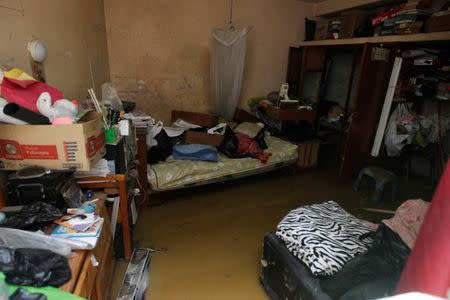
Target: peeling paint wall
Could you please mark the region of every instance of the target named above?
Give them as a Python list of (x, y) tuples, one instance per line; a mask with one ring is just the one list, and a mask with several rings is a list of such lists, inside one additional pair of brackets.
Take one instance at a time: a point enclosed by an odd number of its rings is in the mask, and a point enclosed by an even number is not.
[[(209, 70), (210, 54), (210, 36), (212, 28), (227, 25), (229, 14), (229, 0), (193, 0), (189, 1), (177, 0), (105, 0), (105, 11), (111, 78), (124, 98), (136, 100), (140, 109), (163, 121), (168, 121), (172, 109), (206, 112), (211, 110)], [(285, 80), (287, 63), (288, 47), (302, 41), (304, 36), (304, 17), (312, 15), (313, 4), (294, 0), (234, 0), (234, 20), (236, 24), (248, 25), (252, 27), (248, 37), (247, 56), (241, 98), (242, 105), (249, 97), (265, 95), (270, 91), (279, 89), (280, 84)]]
[(89, 55), (92, 62), (95, 83), (97, 87), (97, 92), (100, 96), (99, 85), (109, 80), (108, 58), (103, 0), (0, 0), (0, 63), (4, 63), (21, 68), (31, 74), (31, 69), (27, 49), (27, 43), (34, 37), (41, 39), (47, 47), (48, 57), (44, 64), (47, 83), (62, 90), (67, 98), (83, 99), (88, 95), (87, 90), (91, 85), (91, 78), (89, 64)]

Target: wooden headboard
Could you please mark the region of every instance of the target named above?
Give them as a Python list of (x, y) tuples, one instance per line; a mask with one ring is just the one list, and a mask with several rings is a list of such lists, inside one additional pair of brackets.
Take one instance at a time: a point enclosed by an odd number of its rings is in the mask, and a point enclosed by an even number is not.
[(171, 121), (174, 122), (179, 119), (198, 125), (206, 127), (212, 127), (216, 125), (218, 121), (218, 117), (212, 114), (191, 112), (183, 111), (173, 110), (171, 114)]
[[(173, 110), (171, 116), (171, 121), (173, 122), (179, 119), (195, 124), (206, 127), (210, 127), (214, 126), (218, 123), (219, 117), (213, 114), (192, 112)], [(258, 118), (252, 114), (240, 108), (236, 108), (234, 117), (234, 121), (239, 122), (237, 123), (244, 122), (261, 122)]]
[(234, 121), (238, 123), (245, 122), (254, 122), (252, 123), (260, 122), (260, 119), (254, 115), (250, 113), (245, 110), (238, 108), (236, 108), (234, 117)]

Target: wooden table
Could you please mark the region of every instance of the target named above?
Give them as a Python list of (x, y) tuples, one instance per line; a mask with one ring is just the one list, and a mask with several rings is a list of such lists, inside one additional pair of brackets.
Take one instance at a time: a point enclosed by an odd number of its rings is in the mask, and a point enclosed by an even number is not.
[(266, 108), (266, 112), (269, 117), (273, 120), (280, 121), (307, 121), (313, 123), (316, 117), (316, 111), (312, 110), (304, 109), (281, 109), (272, 105), (271, 105)]
[(132, 253), (132, 249), (130, 232), (129, 211), (128, 195), (125, 175), (121, 174), (116, 174), (112, 175), (109, 175), (105, 177), (89, 177), (77, 178), (78, 183), (80, 187), (85, 188), (113, 188), (119, 191), (120, 202), (119, 207), (119, 211), (122, 227), (123, 240), (124, 250), (124, 254), (126, 261), (130, 260)]

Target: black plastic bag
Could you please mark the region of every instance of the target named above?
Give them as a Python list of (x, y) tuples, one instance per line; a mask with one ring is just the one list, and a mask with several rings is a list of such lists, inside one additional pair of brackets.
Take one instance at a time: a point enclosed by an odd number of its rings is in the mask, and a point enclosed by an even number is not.
[(5, 227), (19, 229), (23, 229), (38, 228), (44, 225), (46, 225), (63, 216), (63, 214), (60, 210), (53, 206), (44, 202), (38, 201), (27, 205), (23, 207), (20, 211), (16, 212), (7, 213), (6, 219), (0, 226)]
[(10, 284), (21, 285), (35, 286), (37, 287), (49, 285), (57, 287), (62, 285), (71, 279), (71, 274), (70, 267), (66, 258), (51, 251), (43, 249), (32, 249), (28, 248), (12, 249), (4, 247), (0, 247), (0, 271), (4, 273), (6, 282)]
[(44, 294), (40, 293), (31, 293), (22, 288), (18, 288), (9, 298), (9, 300), (47, 300), (47, 298)]
[(155, 137), (155, 141), (156, 140), (158, 144), (157, 145), (152, 147), (147, 151), (147, 155), (148, 163), (151, 164), (155, 164), (161, 161), (165, 161), (172, 153), (173, 145), (171, 139), (167, 134), (163, 128)]
[(371, 299), (380, 298), (393, 292), (409, 255), (410, 249), (397, 234), (388, 227), (382, 223), (374, 234), (374, 241), (372, 247), (365, 253), (351, 260), (335, 275), (321, 279), (321, 288), (334, 299), (350, 300), (353, 299)]
[(247, 156), (238, 153), (239, 141), (234, 132), (229, 126), (227, 126), (224, 134), (224, 138), (221, 144), (218, 149), (221, 152), (230, 158), (242, 158)]
[(254, 138), (257, 143), (258, 144), (260, 148), (264, 150), (268, 148), (268, 147), (265, 141), (265, 128), (262, 128)]

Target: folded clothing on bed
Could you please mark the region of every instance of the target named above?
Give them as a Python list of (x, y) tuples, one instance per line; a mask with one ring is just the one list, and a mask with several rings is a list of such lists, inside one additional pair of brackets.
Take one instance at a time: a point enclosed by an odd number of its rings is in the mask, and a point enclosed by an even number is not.
[(217, 148), (209, 145), (195, 144), (188, 144), (184, 145), (174, 145), (172, 155), (175, 160), (192, 160), (217, 162), (218, 158), (217, 153)]
[(281, 221), (277, 227), (276, 235), (284, 241), (289, 251), (305, 263), (310, 269), (313, 274), (317, 276), (332, 275), (341, 270), (344, 264), (356, 256), (365, 252), (369, 249), (373, 241), (371, 237), (362, 238), (362, 236), (374, 231), (368, 222), (357, 218), (348, 213), (334, 201), (329, 201), (324, 203), (304, 206), (293, 210)]

